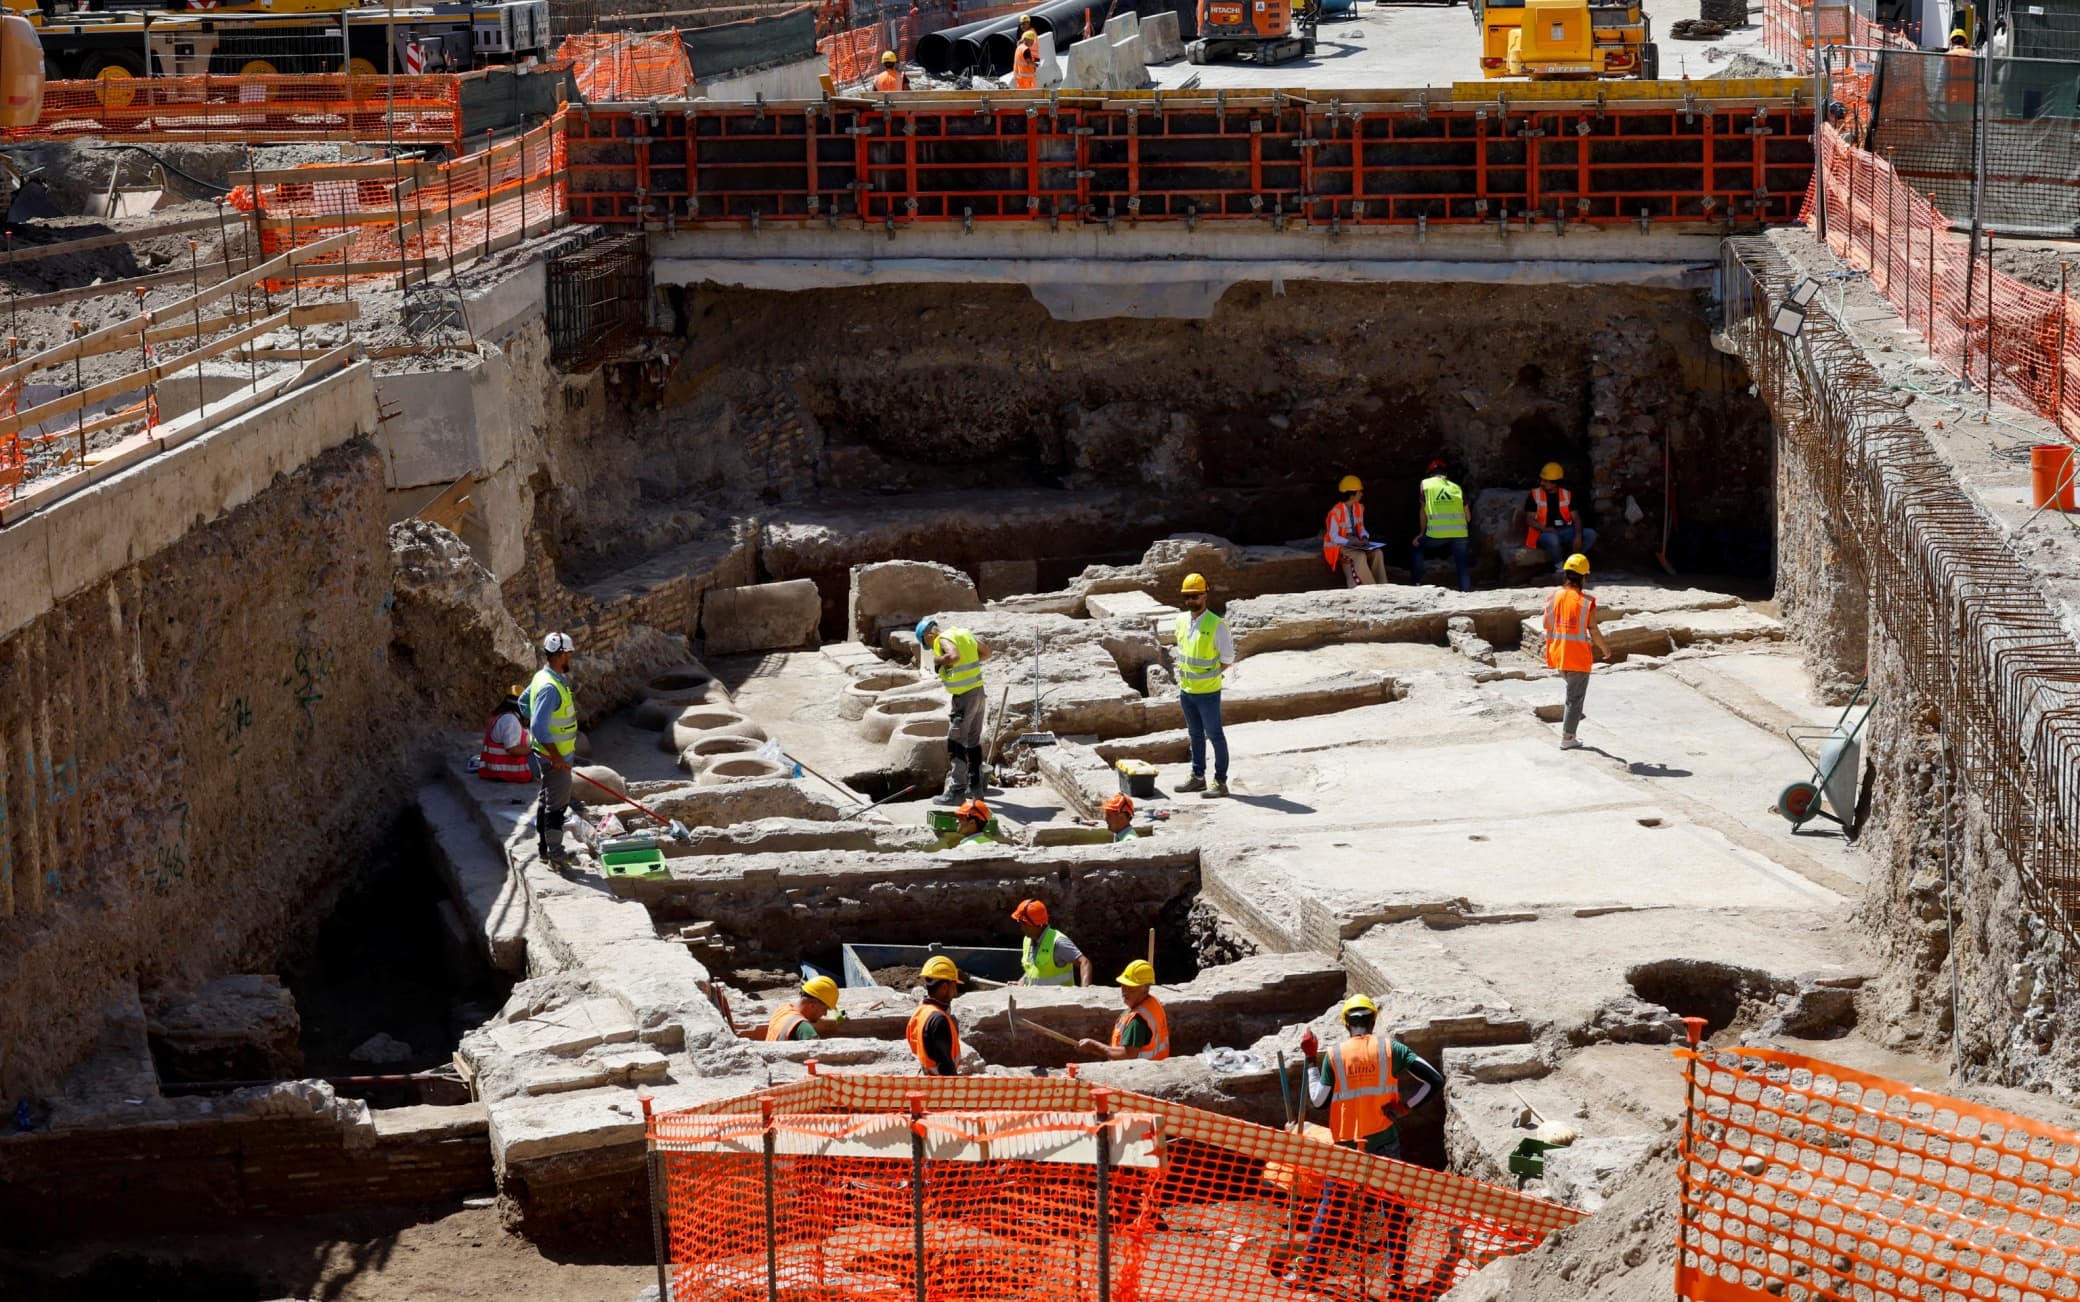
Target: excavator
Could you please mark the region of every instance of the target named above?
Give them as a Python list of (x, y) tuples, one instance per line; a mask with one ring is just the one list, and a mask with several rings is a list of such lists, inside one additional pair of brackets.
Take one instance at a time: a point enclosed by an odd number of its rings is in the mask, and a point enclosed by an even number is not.
[(1186, 46), (1187, 61), (1198, 66), (1233, 56), (1245, 55), (1259, 65), (1273, 65), (1314, 53), (1320, 12), (1319, 0), (1200, 0), (1198, 11), (1198, 37)]
[(1596, 5), (1587, 0), (1470, 0), (1473, 17), (1482, 34), (1481, 72), (1484, 78), (1524, 77), (1533, 80), (1658, 79), (1658, 47), (1652, 39), (1651, 21), (1638, 0)]

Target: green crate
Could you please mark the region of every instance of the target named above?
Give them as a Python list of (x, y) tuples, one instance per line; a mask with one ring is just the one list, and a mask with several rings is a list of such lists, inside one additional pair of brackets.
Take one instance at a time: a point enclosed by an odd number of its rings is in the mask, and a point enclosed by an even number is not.
[(607, 851), (602, 856), (602, 874), (609, 878), (640, 879), (664, 878), (669, 876), (662, 850), (653, 847)]
[(1508, 1170), (1519, 1177), (1543, 1178), (1545, 1154), (1549, 1150), (1557, 1146), (1532, 1138), (1527, 1138), (1520, 1141), (1516, 1148), (1508, 1157)]

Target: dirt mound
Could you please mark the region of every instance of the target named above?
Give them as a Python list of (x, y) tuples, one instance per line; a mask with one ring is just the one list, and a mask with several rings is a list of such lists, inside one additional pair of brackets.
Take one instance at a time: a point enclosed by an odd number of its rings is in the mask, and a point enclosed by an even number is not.
[(1446, 1295), (1444, 1302), (1500, 1302), (1504, 1299), (1567, 1299), (1571, 1302), (1663, 1302), (1672, 1295), (1678, 1198), (1674, 1135), (1666, 1138), (1599, 1213), (1551, 1238), (1530, 1253), (1496, 1262)]

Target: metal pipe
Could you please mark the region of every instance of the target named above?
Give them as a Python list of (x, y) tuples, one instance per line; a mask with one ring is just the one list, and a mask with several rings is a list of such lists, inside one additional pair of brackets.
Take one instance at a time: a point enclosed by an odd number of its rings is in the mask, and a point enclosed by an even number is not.
[[(1043, 34), (1057, 34), (1055, 45), (1057, 57), (1066, 58), (1067, 48), (1082, 37), (1087, 14), (1093, 35), (1103, 33), (1106, 19), (1113, 8), (1113, 0), (1050, 0), (1026, 12), (1033, 19), (1035, 30)], [(1009, 31), (989, 34), (986, 41), (987, 62), (992, 67), (1009, 71), (1015, 54), (1017, 31), (1015, 26)], [(1066, 34), (1068, 39), (1058, 39)]]
[(913, 56), (915, 62), (933, 76), (948, 77), (970, 69), (981, 49), (980, 38), (991, 31), (1008, 26), (1015, 33), (1020, 15), (1014, 14), (987, 18), (925, 35), (917, 41)]

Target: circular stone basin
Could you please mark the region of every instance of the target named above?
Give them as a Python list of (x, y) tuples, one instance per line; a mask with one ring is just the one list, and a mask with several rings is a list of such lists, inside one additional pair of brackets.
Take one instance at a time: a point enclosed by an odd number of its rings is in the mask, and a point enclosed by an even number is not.
[(698, 665), (686, 665), (666, 669), (650, 680), (645, 689), (645, 696), (651, 699), (687, 705), (697, 704), (707, 699), (713, 688), (713, 675)]
[(732, 710), (713, 706), (694, 706), (679, 715), (677, 721), (660, 738), (660, 749), (679, 755), (699, 740), (711, 735), (742, 737), (763, 741), (767, 735), (757, 724)]
[(731, 756), (714, 760), (705, 767), (698, 778), (698, 782), (705, 785), (719, 785), (734, 782), (752, 781), (786, 777), (789, 771), (780, 764), (754, 756)]
[(915, 674), (893, 671), (870, 674), (851, 683), (841, 690), (837, 708), (840, 717), (849, 720), (858, 720), (887, 691), (917, 683)]
[(708, 735), (700, 738), (682, 750), (679, 756), (679, 767), (686, 772), (697, 775), (715, 761), (723, 757), (754, 754), (765, 743), (753, 738), (724, 735)]
[(877, 702), (862, 718), (863, 729), (870, 740), (878, 742), (886, 740), (907, 717), (930, 715), (941, 708), (938, 702), (928, 697), (905, 697)]

